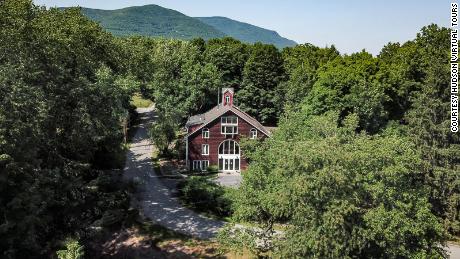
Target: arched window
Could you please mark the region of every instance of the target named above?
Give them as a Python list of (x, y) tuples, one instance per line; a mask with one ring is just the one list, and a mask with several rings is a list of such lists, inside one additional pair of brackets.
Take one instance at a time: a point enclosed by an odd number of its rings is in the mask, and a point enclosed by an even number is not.
[(219, 155), (233, 155), (240, 154), (240, 150), (239, 145), (236, 141), (232, 140), (226, 140), (220, 144), (219, 149)]
[(250, 134), (249, 134), (251, 139), (256, 139), (257, 137), (257, 130), (253, 128), (250, 130)]
[(204, 128), (202, 131), (202, 138), (207, 138), (205, 139), (209, 138), (209, 129), (208, 128)]

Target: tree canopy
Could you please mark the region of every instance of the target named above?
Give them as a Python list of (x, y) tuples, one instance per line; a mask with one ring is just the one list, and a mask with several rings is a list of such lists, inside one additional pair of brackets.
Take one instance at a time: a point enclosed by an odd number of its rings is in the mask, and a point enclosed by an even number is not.
[[(423, 27), (414, 40), (403, 43), (388, 43), (377, 57), (365, 51), (343, 56), (333, 46), (323, 48), (305, 44), (279, 50), (274, 46), (260, 43), (246, 44), (231, 38), (188, 41), (139, 37), (116, 38), (83, 16), (78, 8), (62, 9), (37, 7), (29, 0), (2, 0), (0, 6), (0, 257), (42, 257), (63, 248), (61, 241), (71, 236), (84, 245), (95, 226), (101, 226), (127, 211), (129, 200), (127, 193), (115, 184), (117, 177), (112, 170), (123, 166), (123, 124), (130, 116), (129, 98), (136, 92), (154, 101), (159, 118), (150, 133), (164, 153), (189, 116), (205, 111), (217, 104), (220, 87), (235, 87), (237, 105), (263, 123), (280, 126), (272, 137), (264, 142), (248, 141), (243, 146), (244, 154), (250, 163), (237, 199), (235, 217), (240, 220), (254, 221), (271, 231), (277, 223), (286, 227), (285, 238), (274, 244), (273, 252), (281, 257), (344, 258), (428, 258), (445, 256), (442, 248), (448, 237), (460, 234), (460, 216), (459, 135), (449, 132), (450, 115), (449, 70), (450, 37), (448, 29), (433, 25)], [(79, 243), (75, 241), (71, 250), (83, 251)]]

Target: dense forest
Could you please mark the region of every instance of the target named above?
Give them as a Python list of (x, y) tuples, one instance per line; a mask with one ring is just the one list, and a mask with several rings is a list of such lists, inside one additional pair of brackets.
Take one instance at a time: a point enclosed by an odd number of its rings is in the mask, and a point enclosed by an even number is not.
[(68, 238), (88, 240), (97, 229), (106, 227), (128, 212), (130, 195), (119, 181), (125, 150), (123, 127), (132, 112), (129, 102), (131, 96), (137, 91), (154, 101), (159, 117), (157, 132), (166, 143), (172, 141), (188, 116), (205, 111), (216, 104), (220, 87), (235, 87), (237, 105), (265, 124), (279, 127), (273, 137), (264, 142), (246, 141), (244, 149), (251, 162), (235, 203), (234, 218), (259, 223), (270, 233), (277, 222), (286, 225), (286, 237), (273, 244), (271, 251), (285, 258), (383, 258), (434, 258), (445, 255), (442, 248), (446, 240), (460, 234), (460, 136), (449, 131), (450, 112), (449, 71), (449, 29), (431, 25), (422, 28), (413, 40), (403, 43), (388, 43), (376, 57), (365, 51), (348, 55), (340, 54), (334, 46), (323, 48), (305, 44), (279, 50), (275, 46), (258, 43), (246, 44), (231, 38), (183, 41), (142, 37), (115, 37), (81, 14), (78, 8), (61, 10), (38, 7), (28, 0), (0, 0), (0, 255), (7, 258), (32, 258), (49, 256), (63, 247), (62, 242)]
[(191, 17), (174, 10), (151, 4), (150, 5), (136, 6), (113, 10), (105, 10), (86, 8), (82, 8), (82, 13), (90, 19), (100, 23), (103, 28), (117, 36), (130, 36), (137, 35), (153, 37), (160, 37), (187, 40), (195, 38), (202, 38), (206, 40), (228, 36), (239, 40), (246, 43), (251, 43), (262, 42), (268, 44), (272, 44), (279, 48), (295, 46), (296, 42), (282, 37), (275, 31), (270, 30), (234, 20), (224, 17)]

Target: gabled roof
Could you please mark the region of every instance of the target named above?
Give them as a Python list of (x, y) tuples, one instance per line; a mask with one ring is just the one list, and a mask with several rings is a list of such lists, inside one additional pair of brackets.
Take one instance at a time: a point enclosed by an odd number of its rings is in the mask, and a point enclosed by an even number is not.
[(268, 130), (254, 118), (252, 117), (235, 106), (226, 106), (218, 105), (213, 108), (207, 112), (202, 114), (196, 115), (190, 117), (186, 124), (187, 127), (194, 125), (202, 125), (196, 129), (192, 132), (186, 136), (189, 136), (200, 130), (207, 125), (227, 112), (230, 111), (251, 125), (256, 128), (267, 136), (271, 136), (271, 132)]

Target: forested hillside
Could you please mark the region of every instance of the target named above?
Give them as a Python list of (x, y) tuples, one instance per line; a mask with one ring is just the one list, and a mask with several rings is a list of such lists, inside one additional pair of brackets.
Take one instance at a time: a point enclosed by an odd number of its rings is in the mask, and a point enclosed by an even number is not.
[(279, 48), (290, 47), (297, 45), (295, 41), (290, 40), (280, 36), (276, 31), (269, 30), (256, 26), (250, 24), (237, 21), (224, 17), (196, 17), (201, 21), (209, 25), (210, 25), (226, 34), (227, 36), (232, 37), (246, 43), (252, 43), (261, 42), (265, 44), (273, 44)]
[(177, 11), (169, 9), (156, 5), (146, 5), (113, 10), (102, 10), (87, 8), (82, 8), (82, 12), (91, 19), (98, 22), (108, 31), (118, 36), (132, 36), (137, 35), (178, 39), (185, 39), (202, 38), (207, 40), (213, 38), (232, 37), (246, 43), (250, 43), (261, 42), (267, 44), (272, 44), (280, 48), (297, 45), (297, 43), (291, 40), (281, 37), (277, 32), (258, 27), (250, 24), (240, 22), (223, 17), (189, 17)]
[(437, 258), (445, 256), (443, 249), (446, 241), (460, 234), (459, 210), (460, 206), (460, 136), (450, 132), (449, 79), (449, 30), (431, 24), (414, 33), (414, 39), (404, 43), (388, 43), (376, 57), (364, 51), (348, 55), (340, 54), (333, 46), (325, 48), (304, 44), (279, 50), (272, 45), (243, 43), (233, 38), (180, 40), (151, 38), (142, 36), (117, 38), (81, 14), (79, 9), (46, 9), (35, 6), (28, 0), (2, 0), (0, 7), (0, 258), (37, 258), (50, 257), (63, 247), (63, 241), (70, 237), (85, 245), (95, 235), (117, 225), (129, 212), (129, 195), (119, 179), (124, 157), (123, 127), (130, 110), (129, 98), (138, 92), (155, 102), (158, 120), (153, 129), (157, 146), (168, 146), (189, 116), (206, 110), (217, 104), (217, 93), (221, 87), (235, 87), (237, 105), (265, 124), (279, 126), (273, 137), (264, 142), (247, 140), (242, 148), (251, 163), (234, 202), (234, 219), (262, 227), (267, 238), (271, 239), (274, 226), (281, 223), (286, 238), (276, 239), (263, 249), (257, 246), (255, 237), (246, 234), (240, 239), (223, 231), (219, 241), (223, 244), (283, 258)]
[(131, 7), (115, 10), (102, 10), (86, 8), (82, 8), (82, 12), (91, 19), (100, 23), (107, 31), (119, 36), (124, 35), (124, 36), (135, 35), (152, 36), (168, 38), (189, 39), (200, 37), (205, 39), (220, 38), (226, 36), (223, 32), (205, 23), (176, 11), (155, 5), (147, 5), (145, 6)]

